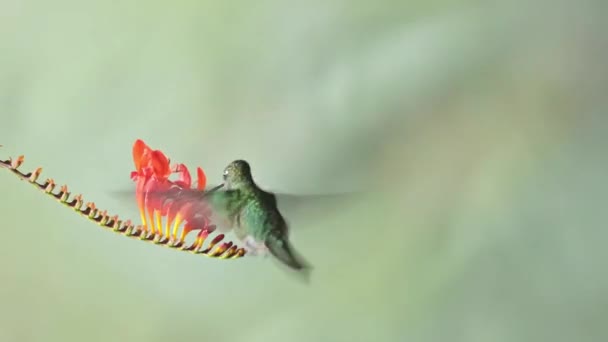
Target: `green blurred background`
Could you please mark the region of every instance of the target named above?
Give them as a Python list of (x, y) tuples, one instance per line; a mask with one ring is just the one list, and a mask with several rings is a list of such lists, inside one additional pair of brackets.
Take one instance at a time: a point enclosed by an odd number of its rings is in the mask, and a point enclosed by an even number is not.
[(205, 168), (212, 183), (218, 183), (224, 165), (235, 158), (249, 159), (257, 182), (268, 189), (291, 193), (311, 193), (379, 189), (337, 209), (290, 215), (294, 243), (315, 267), (310, 285), (304, 285), (269, 258), (246, 258), (235, 261), (218, 261), (160, 248), (106, 232), (50, 200), (5, 171), (0, 172), (0, 214), (2, 218), (0, 341), (510, 341), (606, 341), (608, 305), (606, 209), (608, 52), (605, 1), (429, 1), (309, 1), (215, 2), (0, 1), (0, 6), (0, 129), (1, 158), (26, 154), (25, 170), (44, 166), (43, 178), (52, 177), (104, 208), (125, 217), (138, 218), (134, 204), (114, 196), (112, 192), (131, 189), (131, 145), (138, 137), (168, 154), (171, 160)]

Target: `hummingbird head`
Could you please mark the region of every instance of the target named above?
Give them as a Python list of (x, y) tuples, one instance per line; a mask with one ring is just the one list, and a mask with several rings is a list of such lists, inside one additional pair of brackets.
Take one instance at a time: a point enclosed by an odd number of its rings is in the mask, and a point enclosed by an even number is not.
[(235, 160), (228, 165), (224, 170), (223, 176), (224, 184), (227, 188), (237, 188), (243, 185), (251, 184), (253, 182), (251, 174), (251, 170), (249, 164), (244, 160)]

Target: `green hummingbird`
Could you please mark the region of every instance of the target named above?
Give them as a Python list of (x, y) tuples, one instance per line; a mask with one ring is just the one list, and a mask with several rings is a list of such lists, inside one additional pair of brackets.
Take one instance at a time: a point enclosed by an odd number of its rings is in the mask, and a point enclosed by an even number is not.
[(255, 251), (268, 251), (281, 262), (291, 268), (300, 271), (310, 269), (309, 265), (297, 254), (289, 240), (288, 224), (278, 208), (275, 194), (261, 189), (254, 181), (249, 163), (244, 160), (235, 160), (224, 169), (223, 178), (223, 183), (207, 191), (203, 195), (214, 212), (224, 217), (229, 227), (233, 228), (237, 238), (245, 242), (246, 246)]

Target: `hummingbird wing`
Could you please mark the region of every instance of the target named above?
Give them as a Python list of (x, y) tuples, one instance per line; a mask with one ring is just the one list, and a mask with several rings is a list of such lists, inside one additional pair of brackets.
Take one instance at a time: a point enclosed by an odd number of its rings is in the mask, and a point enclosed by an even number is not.
[(298, 215), (303, 214), (310, 215), (314, 215), (339, 209), (357, 199), (361, 195), (357, 193), (319, 194), (301, 194), (275, 193), (275, 197), (277, 198), (277, 205), (280, 210), (286, 214), (291, 215)]
[[(306, 225), (314, 225), (325, 219), (335, 213), (346, 208), (364, 195), (358, 192), (326, 194), (301, 194), (274, 192), (269, 192), (275, 195), (278, 208), (284, 216), (297, 226), (301, 226), (300, 222)], [(203, 190), (189, 189), (185, 188), (166, 192), (158, 192), (158, 195), (166, 199), (175, 200), (182, 202), (192, 201), (196, 202), (205, 201), (205, 194), (213, 190), (216, 186), (210, 186)], [(121, 190), (112, 192), (112, 196), (123, 202), (130, 207), (136, 209), (135, 196), (135, 190)]]

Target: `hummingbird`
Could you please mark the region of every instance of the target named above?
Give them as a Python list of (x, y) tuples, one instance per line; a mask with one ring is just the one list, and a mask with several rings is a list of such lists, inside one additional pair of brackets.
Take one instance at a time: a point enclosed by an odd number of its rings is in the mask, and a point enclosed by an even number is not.
[[(215, 186), (209, 186), (204, 189), (194, 189), (180, 187), (167, 190), (147, 191), (148, 199), (157, 198), (164, 202), (172, 201), (184, 204), (190, 202), (194, 207), (203, 202), (211, 211), (210, 221), (222, 232), (233, 231), (237, 239), (241, 240), (251, 255), (268, 252), (283, 264), (297, 271), (310, 271), (311, 267), (295, 250), (289, 239), (289, 228), (283, 213), (299, 222), (305, 222), (308, 227), (315, 226), (327, 213), (339, 210), (358, 197), (358, 192), (327, 194), (291, 194), (266, 191), (259, 187), (253, 179), (250, 165), (247, 161), (240, 159), (231, 162), (223, 171), (223, 182)], [(133, 204), (132, 198), (135, 193), (131, 190), (124, 191), (120, 190), (112, 192), (126, 202)], [(301, 272), (306, 276), (309, 272)]]
[(288, 224), (278, 208), (275, 194), (261, 189), (254, 181), (249, 163), (244, 160), (234, 160), (223, 171), (223, 183), (203, 193), (204, 198), (214, 211), (225, 218), (229, 227), (233, 228), (237, 238), (245, 242), (246, 246), (256, 251), (267, 251), (282, 263), (294, 270), (305, 271), (311, 268), (296, 252), (289, 239)]

